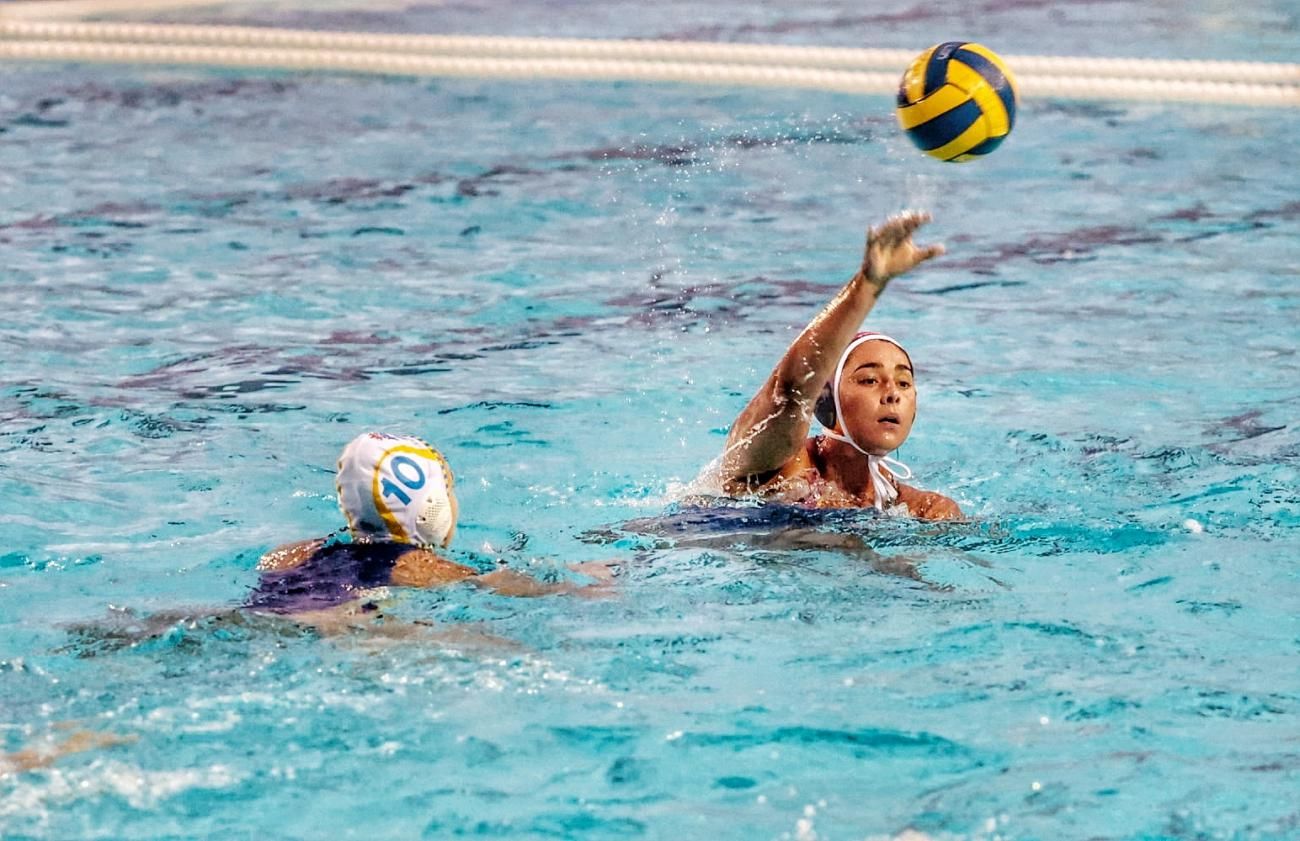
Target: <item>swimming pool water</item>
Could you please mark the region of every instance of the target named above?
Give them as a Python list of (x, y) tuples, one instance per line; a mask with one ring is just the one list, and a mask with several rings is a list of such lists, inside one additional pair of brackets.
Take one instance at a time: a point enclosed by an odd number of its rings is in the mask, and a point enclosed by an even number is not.
[[(897, 132), (887, 97), (626, 84), (511, 83), (28, 65), (7, 67), (0, 99), (0, 366), (0, 687), (4, 751), (50, 744), (81, 728), (124, 740), (0, 780), (0, 833), (7, 838), (893, 838), (910, 828), (937, 838), (1296, 838), (1298, 769), (1300, 366), (1300, 177), (1287, 162), (1300, 122), (1292, 111), (1181, 105), (1026, 102), (1013, 137), (988, 161), (947, 167), (918, 155)], [(975, 522), (937, 526), (851, 515), (699, 513), (679, 501), (790, 338), (855, 269), (865, 225), (905, 206), (927, 207), (950, 254), (890, 287), (870, 322), (905, 341), (919, 367), (920, 418), (901, 454), (924, 486), (956, 497)], [(324, 638), (282, 620), (212, 615), (244, 600), (266, 548), (338, 527), (331, 465), (345, 441), (366, 427), (423, 434), (449, 456), (463, 504), (458, 547), (551, 578), (575, 561), (614, 560), (621, 570), (610, 598), (510, 600), (463, 588), (396, 594), (385, 632)], [(283, 25), (684, 37), (883, 46), (928, 44), (936, 18), (822, 3), (790, 13), (722, 3), (645, 12), (613, 3), (520, 9), (505, 23), (473, 4), (362, 12), (229, 11), (220, 18)], [(1290, 59), (1297, 18), (1281, 3), (1237, 14), (1206, 4), (986, 4), (948, 24), (1008, 52), (1173, 55), (1200, 44), (1216, 58)]]

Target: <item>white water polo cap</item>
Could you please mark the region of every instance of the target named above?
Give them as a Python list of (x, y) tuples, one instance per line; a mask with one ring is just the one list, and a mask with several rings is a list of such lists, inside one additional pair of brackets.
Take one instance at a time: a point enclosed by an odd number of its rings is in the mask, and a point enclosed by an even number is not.
[(452, 501), (454, 478), (444, 457), (422, 439), (371, 432), (359, 435), (345, 447), (338, 461), (336, 485), (340, 505), (355, 538), (446, 547), (455, 529), (455, 512)]

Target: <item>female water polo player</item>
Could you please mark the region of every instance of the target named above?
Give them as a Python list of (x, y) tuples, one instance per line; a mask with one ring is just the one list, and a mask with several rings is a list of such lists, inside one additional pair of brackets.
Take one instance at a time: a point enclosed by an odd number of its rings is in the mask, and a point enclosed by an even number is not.
[[(956, 502), (944, 496), (905, 485), (897, 480), (910, 478), (910, 470), (887, 456), (907, 439), (917, 412), (914, 373), (910, 357), (897, 341), (883, 334), (856, 332), (891, 279), (944, 252), (942, 245), (916, 246), (911, 235), (930, 218), (928, 214), (911, 212), (892, 217), (881, 226), (869, 229), (861, 268), (800, 334), (731, 427), (720, 463), (724, 490), (732, 496), (747, 496), (824, 508), (872, 507), (887, 513), (904, 513), (924, 519), (951, 519), (963, 516)], [(826, 428), (823, 435), (807, 438), (813, 416)]]
[(443, 455), (418, 438), (370, 432), (357, 436), (344, 449), (337, 464), (336, 487), (339, 503), (347, 521), (346, 539), (318, 538), (284, 545), (265, 554), (259, 562), (260, 580), (245, 606), (253, 610), (305, 618), (321, 611), (332, 611), (343, 606), (362, 612), (375, 610), (373, 598), (377, 589), (388, 586), (429, 587), (466, 582), (509, 596), (535, 596), (591, 590), (568, 582), (545, 583), (504, 567), (485, 574), (442, 557), (455, 532), (459, 510), (452, 473)]

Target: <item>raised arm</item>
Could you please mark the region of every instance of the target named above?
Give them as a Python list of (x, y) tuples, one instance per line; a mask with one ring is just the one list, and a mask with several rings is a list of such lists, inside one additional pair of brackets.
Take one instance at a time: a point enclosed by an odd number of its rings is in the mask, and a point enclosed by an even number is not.
[(765, 480), (778, 471), (803, 449), (816, 399), (834, 371), (837, 360), (891, 279), (944, 251), (942, 245), (915, 246), (911, 234), (931, 219), (928, 213), (912, 211), (892, 216), (884, 224), (869, 229), (862, 264), (858, 271), (796, 338), (765, 382), (731, 426), (721, 464), (723, 482), (731, 486), (754, 479)]

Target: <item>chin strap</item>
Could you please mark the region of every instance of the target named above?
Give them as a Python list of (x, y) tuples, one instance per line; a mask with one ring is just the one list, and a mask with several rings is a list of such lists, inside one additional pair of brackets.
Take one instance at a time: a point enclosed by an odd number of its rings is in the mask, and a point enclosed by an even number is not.
[(868, 470), (873, 491), (873, 507), (883, 512), (894, 503), (898, 495), (897, 488), (889, 480), (885, 474), (896, 479), (906, 480), (912, 478), (912, 472), (907, 465), (888, 456), (874, 455), (864, 450), (850, 437), (831, 430), (824, 430), (824, 436), (849, 444), (868, 459)]

